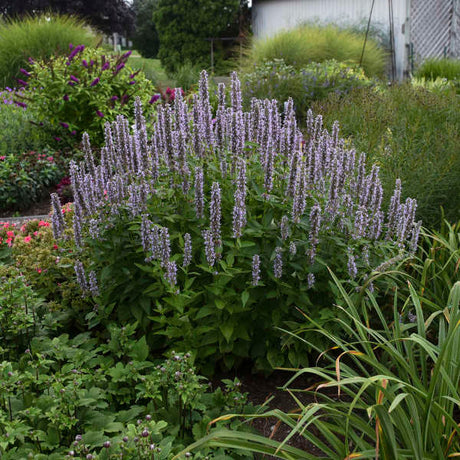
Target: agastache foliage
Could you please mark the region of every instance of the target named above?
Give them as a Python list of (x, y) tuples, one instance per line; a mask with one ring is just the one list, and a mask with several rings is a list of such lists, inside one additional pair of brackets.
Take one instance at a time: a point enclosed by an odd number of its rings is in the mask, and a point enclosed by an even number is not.
[[(146, 126), (140, 102), (136, 102), (135, 125), (133, 129), (123, 115), (105, 126), (105, 143), (98, 160), (89, 147), (85, 162), (71, 165), (71, 180), (75, 201), (74, 229), (77, 242), (94, 262), (88, 269), (102, 274), (98, 287), (101, 304), (119, 305), (121, 319), (132, 314), (147, 329), (163, 328), (161, 334), (172, 340), (180, 336), (184, 345), (198, 349), (197, 359), (205, 366), (223, 360), (226, 367), (233, 367), (241, 357), (252, 356), (264, 368), (284, 363), (272, 326), (283, 326), (285, 321), (302, 317), (295, 312), (299, 309), (317, 316), (333, 302), (327, 283), (329, 276), (325, 264), (333, 264), (334, 272), (359, 287), (375, 268), (394, 256), (403, 261), (416, 247), (421, 223), (415, 221), (416, 201), (411, 199), (402, 204), (399, 182), (388, 211), (382, 208), (382, 189), (378, 167), (367, 168), (366, 157), (347, 147), (336, 124), (332, 133), (323, 128), (322, 117), (308, 113), (305, 135), (298, 128), (292, 100), (288, 101), (281, 110), (276, 100), (251, 100), (249, 112), (243, 111), (236, 74), (232, 75), (231, 97), (227, 106), (224, 87), (220, 84), (218, 113), (213, 114), (206, 75), (203, 71), (198, 94), (188, 99), (177, 97), (173, 104), (160, 105), (153, 126)], [(89, 231), (90, 220), (96, 217), (100, 222), (101, 235), (93, 238)], [(171, 321), (171, 316), (187, 315), (187, 323)], [(300, 363), (295, 352), (288, 358), (294, 366)], [(195, 333), (198, 325), (214, 333)], [(157, 317), (155, 326), (146, 317)]]

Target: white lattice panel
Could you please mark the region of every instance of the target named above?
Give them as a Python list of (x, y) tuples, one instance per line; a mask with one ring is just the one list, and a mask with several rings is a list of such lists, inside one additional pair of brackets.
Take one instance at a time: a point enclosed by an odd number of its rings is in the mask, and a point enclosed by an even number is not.
[(411, 0), (411, 39), (415, 56), (419, 59), (423, 59), (433, 57), (438, 58), (451, 54), (451, 45), (452, 23), (454, 4), (454, 0)]

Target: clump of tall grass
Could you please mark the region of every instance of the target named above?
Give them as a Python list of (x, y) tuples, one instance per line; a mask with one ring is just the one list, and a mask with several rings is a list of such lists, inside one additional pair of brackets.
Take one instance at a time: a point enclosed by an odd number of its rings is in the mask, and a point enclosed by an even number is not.
[(44, 59), (60, 53), (64, 54), (68, 52), (70, 43), (89, 46), (95, 46), (99, 39), (89, 27), (81, 20), (75, 17), (47, 13), (36, 16), (26, 16), (20, 19), (10, 19), (0, 24), (0, 86), (17, 86), (17, 78), (21, 78), (20, 68), (28, 69), (29, 58), (38, 59)]
[(424, 78), (428, 80), (435, 80), (438, 78), (445, 78), (448, 80), (460, 80), (460, 59), (445, 58), (441, 59), (432, 58), (424, 61), (419, 68), (415, 71), (415, 76), (419, 78)]
[[(395, 299), (391, 320), (388, 319), (388, 308), (379, 306), (374, 296), (368, 291), (362, 303), (345, 291), (338, 279), (333, 278), (342, 296), (343, 301), (337, 321), (349, 338), (345, 340), (316, 323), (317, 331), (334, 342), (335, 347), (323, 352), (317, 366), (299, 370), (286, 385), (298, 405), (298, 410), (288, 413), (276, 410), (252, 417), (275, 417), (292, 429), (282, 443), (261, 436), (225, 431), (216, 432), (191, 446), (187, 450), (203, 445), (223, 446), (272, 454), (278, 458), (294, 460), (320, 458), (337, 460), (357, 458), (390, 460), (397, 459), (442, 459), (457, 456), (460, 448), (460, 426), (457, 421), (460, 404), (460, 281), (453, 285), (446, 303), (440, 304), (429, 316), (422, 307), (423, 298), (409, 285), (409, 295), (401, 307)], [(304, 437), (322, 453), (314, 456), (288, 445), (289, 441), (296, 434)], [(295, 390), (291, 387), (300, 375), (315, 376), (320, 382), (312, 388)], [(302, 404), (299, 393), (313, 394), (315, 403)], [(335, 389), (334, 395), (323, 389)], [(368, 320), (372, 312), (373, 322)], [(227, 420), (234, 415), (223, 416)]]
[(384, 74), (386, 63), (386, 53), (373, 39), (368, 39), (365, 47), (365, 51), (361, 60), (365, 35), (346, 29), (341, 29), (335, 25), (317, 26), (307, 24), (291, 30), (285, 30), (272, 37), (265, 39), (256, 40), (248, 53), (245, 67), (250, 69), (253, 64), (259, 65), (266, 61), (282, 58), (287, 65), (291, 65), (299, 69), (312, 62), (321, 62), (333, 59), (339, 62), (344, 62), (352, 64), (361, 64), (368, 77), (379, 76)]

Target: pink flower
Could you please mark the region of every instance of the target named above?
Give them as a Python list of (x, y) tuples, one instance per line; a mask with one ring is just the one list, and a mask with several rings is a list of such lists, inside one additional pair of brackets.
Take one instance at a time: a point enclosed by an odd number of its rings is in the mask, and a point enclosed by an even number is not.
[(7, 234), (8, 237), (10, 237), (14, 238), (14, 231), (8, 231)]
[(24, 239), (24, 242), (27, 243), (29, 243), (31, 241), (32, 237), (29, 235), (30, 236), (26, 236)]
[(53, 250), (54, 248), (55, 250), (59, 248), (58, 247), (55, 243), (53, 246)]
[(6, 159), (6, 156), (2, 155), (4, 156), (0, 156), (0, 161), (2, 161)]
[(9, 247), (13, 246), (12, 245), (12, 238), (8, 238), (6, 241)]
[(50, 225), (50, 223), (42, 220), (40, 220), (38, 226), (41, 227), (49, 227)]
[(54, 160), (55, 159), (51, 156), (49, 156), (46, 158), (49, 162), (53, 162)]
[(26, 230), (26, 225), (22, 225), (20, 229), (22, 233), (23, 231), (23, 234)]
[(9, 222), (5, 222), (7, 223), (3, 223), (3, 228), (9, 228), (10, 224)]

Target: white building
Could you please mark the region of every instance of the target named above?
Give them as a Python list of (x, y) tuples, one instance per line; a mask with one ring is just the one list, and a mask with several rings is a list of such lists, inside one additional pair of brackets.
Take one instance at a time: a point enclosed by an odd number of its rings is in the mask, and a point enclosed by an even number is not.
[(295, 27), (308, 21), (321, 24), (332, 23), (345, 26), (365, 25), (371, 16), (371, 26), (380, 30), (390, 38), (390, 31), (393, 31), (393, 43), (395, 71), (397, 78), (401, 79), (411, 71), (413, 62), (428, 57), (441, 57), (445, 56), (460, 57), (460, 0), (252, 0), (252, 21), (255, 38), (269, 37), (281, 30)]

